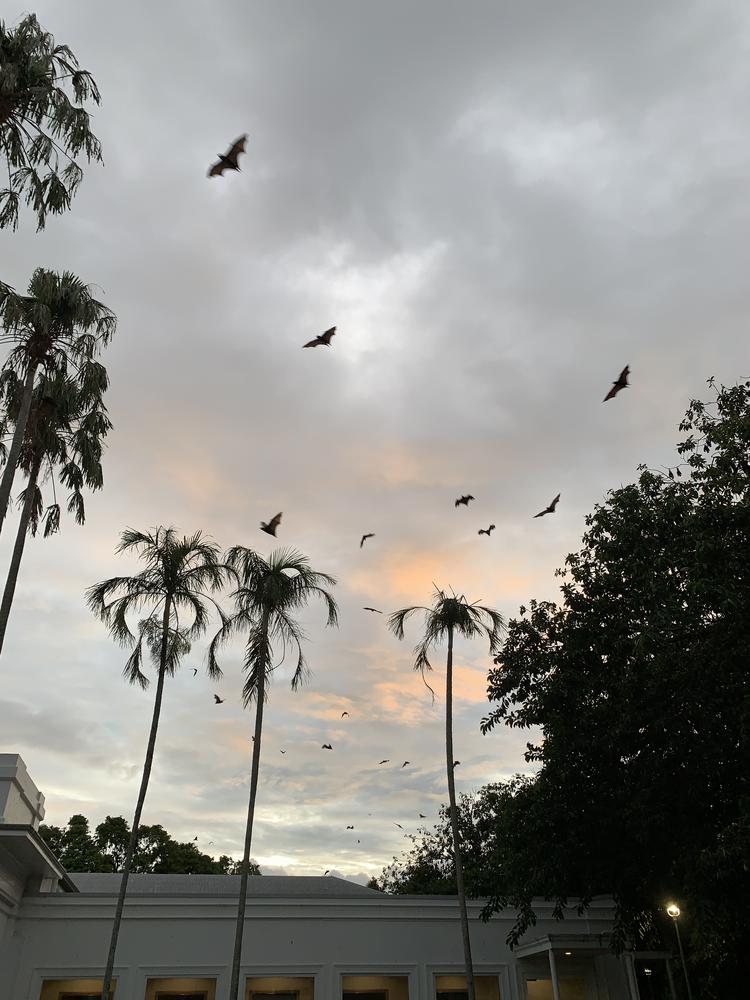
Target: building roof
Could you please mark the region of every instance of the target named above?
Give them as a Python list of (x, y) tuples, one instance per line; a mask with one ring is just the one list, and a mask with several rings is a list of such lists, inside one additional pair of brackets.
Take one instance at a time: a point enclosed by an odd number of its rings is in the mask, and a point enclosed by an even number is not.
[[(381, 892), (335, 876), (251, 876), (248, 880), (248, 897), (285, 897), (289, 898), (350, 897), (375, 897), (384, 898)], [(128, 885), (128, 896), (237, 896), (239, 892), (240, 875), (172, 874), (130, 874)], [(116, 895), (120, 887), (121, 875), (117, 873), (69, 873), (69, 877), (82, 894)]]

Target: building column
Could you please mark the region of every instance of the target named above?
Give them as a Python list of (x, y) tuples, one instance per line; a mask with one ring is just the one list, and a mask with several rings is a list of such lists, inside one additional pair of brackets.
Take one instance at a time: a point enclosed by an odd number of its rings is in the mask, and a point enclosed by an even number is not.
[(634, 964), (634, 960), (632, 954), (624, 953), (623, 958), (625, 965), (629, 991), (632, 1000), (641, 1000)]
[(556, 964), (554, 953), (551, 944), (548, 951), (548, 955), (550, 970), (552, 987), (554, 1000), (560, 1000), (560, 995)]

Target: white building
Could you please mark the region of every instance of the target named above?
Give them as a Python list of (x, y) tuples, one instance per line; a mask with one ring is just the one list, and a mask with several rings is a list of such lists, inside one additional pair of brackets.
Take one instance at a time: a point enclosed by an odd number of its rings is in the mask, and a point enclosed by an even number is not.
[[(336, 877), (251, 877), (243, 947), (242, 996), (247, 1000), (456, 1000), (466, 997), (460, 928), (455, 897), (413, 896), (392, 897)], [(0, 755), (0, 1000), (72, 1000), (98, 996), (119, 882), (118, 875), (66, 873), (36, 832), (44, 813), (44, 800), (17, 755)], [(115, 996), (118, 1000), (221, 1000), (227, 997), (239, 878), (234, 876), (134, 875), (130, 880), (117, 952)], [(617, 958), (608, 951), (605, 939), (613, 921), (611, 904), (600, 900), (583, 916), (553, 921), (550, 904), (538, 904), (538, 923), (522, 944), (512, 952), (504, 942), (514, 914), (499, 914), (486, 924), (480, 920), (481, 901), (469, 902), (472, 945), (479, 1000), (639, 1000), (632, 954)]]

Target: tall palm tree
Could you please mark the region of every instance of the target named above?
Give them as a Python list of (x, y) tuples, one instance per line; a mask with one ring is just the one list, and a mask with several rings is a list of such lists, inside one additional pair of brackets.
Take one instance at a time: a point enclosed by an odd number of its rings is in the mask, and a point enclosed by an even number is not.
[[(123, 673), (129, 682), (145, 689), (149, 682), (142, 670), (144, 645), (159, 666), (151, 725), (141, 783), (125, 858), (103, 982), (102, 997), (109, 997), (119, 931), (133, 854), (137, 845), (140, 820), (151, 772), (162, 701), (165, 677), (172, 675), (192, 641), (204, 633), (209, 621), (211, 605), (217, 610), (223, 623), (225, 618), (212, 596), (227, 580), (227, 568), (219, 559), (218, 547), (198, 533), (180, 538), (173, 528), (160, 527), (145, 533), (131, 529), (124, 530), (116, 552), (136, 552), (147, 566), (135, 576), (115, 577), (88, 588), (87, 599), (90, 608), (108, 627), (115, 641), (132, 649)], [(129, 615), (144, 612), (148, 613), (140, 620), (135, 635), (128, 624)], [(221, 676), (217, 666), (210, 662), (209, 673), (213, 678)], [(188, 613), (188, 622), (181, 622), (180, 613)]]
[(26, 297), (13, 293), (6, 288), (0, 289), (0, 322), (4, 330), (0, 342), (12, 347), (0, 373), (0, 401), (8, 409), (13, 408), (14, 431), (0, 485), (0, 532), (3, 525), (32, 402), (36, 377), (39, 370), (50, 379), (59, 372), (73, 379), (85, 395), (101, 396), (107, 386), (106, 370), (94, 359), (115, 333), (116, 318), (110, 310), (92, 296), (90, 288), (70, 272), (58, 273), (38, 267), (32, 276)]
[(291, 680), (291, 688), (296, 691), (308, 673), (302, 647), (305, 635), (293, 615), (314, 597), (322, 598), (327, 610), (327, 626), (335, 626), (338, 620), (337, 605), (325, 587), (334, 587), (336, 580), (329, 575), (312, 570), (306, 557), (291, 549), (275, 550), (266, 560), (251, 550), (238, 545), (227, 552), (226, 562), (236, 576), (238, 585), (233, 595), (236, 610), (224, 622), (210, 644), (208, 656), (209, 672), (218, 670), (217, 651), (232, 635), (241, 632), (246, 635), (245, 646), (243, 701), (246, 708), (253, 700), (256, 706), (249, 800), (229, 995), (229, 1000), (237, 1000), (238, 995), (248, 875), (259, 770), (264, 705), (268, 695), (268, 684), (274, 668), (273, 650), (280, 645), (282, 662), (288, 647), (295, 649), (297, 661)]
[[(89, 115), (82, 105), (89, 100), (99, 105), (100, 94), (91, 74), (79, 68), (77, 59), (67, 46), (56, 45), (53, 37), (42, 29), (34, 14), (29, 14), (10, 30), (0, 20), (0, 150), (6, 160), (8, 187), (0, 190), (0, 228), (17, 227), (20, 199), (23, 194), (36, 213), (38, 231), (44, 227), (47, 213), (59, 214), (67, 209), (83, 175), (75, 158), (83, 151), (88, 161), (102, 159), (100, 143), (91, 131)], [(73, 102), (66, 90), (68, 80), (72, 90)]]
[[(44, 378), (36, 388), (24, 440), (19, 457), (19, 466), (27, 476), (27, 485), (20, 497), (22, 509), (0, 609), (0, 654), (2, 650), (22, 557), (28, 532), (35, 536), (44, 515), (44, 537), (58, 531), (60, 523), (60, 506), (57, 502), (54, 480), (56, 469), (63, 485), (70, 489), (67, 507), (80, 525), (85, 521), (85, 508), (82, 490), (84, 486), (97, 491), (103, 484), (101, 462), (103, 438), (112, 427), (100, 396), (90, 400), (68, 377), (58, 373), (52, 380)], [(40, 474), (51, 480), (54, 502), (44, 510), (42, 493), (39, 484)]]
[(414, 614), (421, 611), (425, 613), (425, 630), (422, 638), (415, 648), (416, 657), (414, 667), (425, 679), (425, 673), (433, 669), (428, 656), (431, 647), (447, 638), (445, 740), (450, 819), (466, 974), (468, 1000), (475, 1000), (476, 995), (460, 843), (459, 822), (455, 793), (452, 709), (453, 693), (453, 649), (455, 633), (469, 639), (484, 635), (489, 639), (490, 654), (494, 654), (499, 650), (501, 634), (504, 624), (502, 617), (496, 610), (477, 604), (469, 604), (464, 596), (449, 595), (436, 588), (432, 607), (409, 607), (396, 612), (389, 617), (388, 624), (398, 639), (403, 639), (405, 622)]

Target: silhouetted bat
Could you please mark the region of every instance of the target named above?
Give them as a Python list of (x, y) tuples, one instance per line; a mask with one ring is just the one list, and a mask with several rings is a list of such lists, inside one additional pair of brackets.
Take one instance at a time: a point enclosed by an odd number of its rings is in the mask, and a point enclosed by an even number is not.
[(321, 748), (323, 749), (332, 750), (332, 745), (328, 744), (323, 744)]
[(196, 676), (198, 671), (197, 668), (192, 668), (193, 670), (193, 675)]
[(353, 825), (349, 825), (345, 828), (348, 830), (350, 829), (353, 830), (354, 828), (354, 826)]
[(329, 874), (330, 870), (326, 870), (324, 873), (324, 876), (327, 876)]
[(341, 718), (344, 718), (345, 716), (349, 716), (349, 712), (348, 711), (344, 711), (341, 715)]
[(281, 754), (285, 754), (286, 752), (286, 750), (282, 749), (280, 751)]
[(489, 537), (491, 533), (495, 528), (495, 524), (491, 524), (487, 529), (479, 529), (478, 534), (480, 535), (485, 534)]
[(365, 541), (370, 538), (375, 537), (375, 533), (367, 533), (362, 536), (360, 543), (360, 548), (362, 548), (364, 544)]
[(403, 765), (402, 763), (402, 768), (410, 764), (412, 762), (406, 761), (404, 761)]
[(389, 761), (389, 759), (384, 759), (379, 762), (379, 765), (390, 762)]
[(403, 830), (404, 829), (402, 825), (396, 822), (395, 824), (398, 828)]
[(551, 514), (555, 512), (556, 507), (560, 499), (560, 494), (558, 494), (553, 500), (548, 507), (547, 507), (534, 516), (534, 518), (542, 517), (547, 514)]
[(615, 382), (613, 382), (612, 387), (604, 398), (604, 402), (615, 397), (620, 390), (628, 387), (629, 366), (626, 365)]
[(475, 499), (472, 495), (463, 495), (455, 500), (454, 506), (457, 507), (462, 504), (468, 507), (469, 502)]
[(426, 815), (424, 814), (418, 813), (419, 818), (426, 818)]
[(461, 762), (457, 760), (453, 762), (453, 769), (456, 766), (460, 765)]
[(363, 607), (363, 610), (365, 610), (376, 613), (380, 614), (384, 613), (383, 612), (379, 610), (372, 607)]
[(224, 703), (225, 699), (221, 699), (218, 695), (214, 694), (215, 705), (216, 704), (220, 704)]
[(331, 338), (336, 334), (336, 327), (334, 326), (312, 340), (303, 345), (303, 348), (322, 346), (331, 346)]
[(281, 521), (283, 511), (278, 513), (268, 523), (264, 522), (260, 522), (260, 528), (265, 532), (275, 537), (276, 537), (276, 530)]
[(220, 175), (227, 169), (239, 171), (238, 159), (240, 154), (245, 152), (247, 135), (245, 133), (230, 147), (226, 154), (217, 154), (219, 158), (217, 162), (212, 165), (208, 173), (209, 177)]

